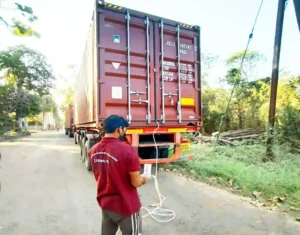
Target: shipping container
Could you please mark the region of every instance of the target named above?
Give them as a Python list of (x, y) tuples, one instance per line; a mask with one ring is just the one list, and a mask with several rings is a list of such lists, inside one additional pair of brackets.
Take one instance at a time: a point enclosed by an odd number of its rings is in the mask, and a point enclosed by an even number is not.
[[(187, 149), (191, 146), (184, 138), (186, 132), (197, 132), (201, 127), (202, 121), (201, 94), (200, 27), (186, 24), (129, 9), (102, 1), (97, 0), (78, 78), (76, 84), (74, 97), (75, 115), (75, 143), (79, 142), (81, 147), (82, 161), (88, 161), (86, 151), (101, 137), (95, 139), (95, 133), (100, 134), (103, 120), (109, 115), (114, 114), (122, 116), (129, 122), (130, 126), (127, 132), (127, 141), (139, 150), (141, 164), (155, 162), (156, 147), (159, 147), (159, 162), (169, 162), (181, 159), (190, 159), (192, 155), (182, 156), (180, 149)], [(158, 145), (154, 144), (153, 135), (156, 139)], [(88, 169), (90, 164), (86, 162)]]
[(74, 137), (73, 133), (74, 117), (74, 112), (73, 107), (74, 106), (70, 105), (65, 109), (65, 121), (64, 125), (65, 127), (65, 134), (69, 136), (70, 138)]

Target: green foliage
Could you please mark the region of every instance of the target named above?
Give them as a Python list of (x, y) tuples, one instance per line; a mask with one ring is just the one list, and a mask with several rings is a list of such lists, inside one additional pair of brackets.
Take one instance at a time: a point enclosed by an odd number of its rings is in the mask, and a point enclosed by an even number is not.
[[(256, 74), (256, 70), (262, 62), (266, 61), (266, 59), (264, 55), (259, 52), (255, 51), (248, 51), (244, 59), (243, 65), (241, 73), (242, 77), (241, 79), (246, 80), (244, 79), (248, 80), (251, 78), (255, 78)], [(240, 51), (231, 55), (226, 61), (226, 65), (230, 68), (234, 68), (239, 69), (244, 55), (245, 51)]]
[[(251, 145), (240, 144), (235, 147), (219, 146), (214, 151), (212, 147), (204, 146), (194, 147), (192, 151), (194, 155), (193, 160), (173, 163), (173, 167), (183, 169), (188, 173), (205, 180), (221, 184), (234, 188), (246, 196), (251, 196), (254, 191), (262, 192), (261, 199), (269, 199), (277, 196), (283, 196), (287, 198), (285, 204), (292, 206), (298, 206), (300, 209), (300, 155), (289, 153), (292, 147), (288, 144), (275, 146), (275, 162), (262, 163), (262, 159), (265, 154), (265, 145), (261, 143), (257, 142)], [(233, 183), (231, 186), (227, 184), (231, 179)]]
[(59, 92), (64, 98), (63, 102), (59, 105), (60, 110), (64, 112), (66, 107), (70, 106), (68, 105), (73, 105), (73, 100), (75, 83), (76, 79), (78, 76), (78, 70), (76, 65), (69, 65), (68, 67), (67, 74), (64, 75), (59, 78), (59, 84), (57, 85), (57, 89)]
[(28, 37), (33, 36), (40, 38), (40, 34), (37, 32), (32, 28), (28, 26), (21, 21), (17, 19), (12, 19), (13, 23), (12, 29), (13, 27), (13, 33), (18, 36), (24, 37)]
[[(237, 87), (233, 97), (225, 120), (224, 121), (222, 130), (225, 131), (244, 128), (265, 129), (268, 121), (269, 108), (270, 78), (263, 78), (249, 83), (245, 82)], [(277, 96), (276, 125), (277, 133), (282, 136), (288, 136), (293, 138), (300, 139), (300, 126), (299, 122), (300, 118), (300, 96), (296, 96), (296, 85), (299, 78), (291, 78), (289, 79), (283, 79), (279, 81)], [(208, 87), (204, 89), (203, 96), (203, 106), (204, 126), (206, 133), (211, 133), (219, 130), (220, 118), (224, 113), (226, 109), (230, 94), (230, 89), (226, 90), (225, 88), (216, 88), (212, 89)]]
[(65, 97), (65, 103), (64, 101), (65, 106), (73, 105), (73, 99), (74, 91), (73, 87), (69, 87), (71, 86), (67, 87), (67, 88), (64, 93)]
[[(228, 100), (230, 95), (228, 91), (226, 89), (222, 88), (206, 88), (204, 91), (202, 98), (203, 105), (202, 107), (204, 119), (204, 128), (206, 133), (212, 133), (216, 131), (218, 131), (220, 124), (220, 117), (224, 114)], [(225, 121), (225, 124), (226, 128), (230, 128), (229, 126), (230, 122), (229, 117), (230, 119), (230, 115), (228, 115)]]
[(28, 101), (29, 101), (27, 105), (27, 112), (26, 116), (35, 116), (41, 113), (42, 112), (41, 103), (41, 99), (39, 95), (35, 94), (29, 94)]
[(201, 81), (203, 85), (207, 85), (207, 83), (206, 79), (208, 76), (211, 68), (218, 62), (219, 58), (220, 57), (215, 55), (209, 54), (201, 54)]
[[(6, 26), (10, 28), (15, 35), (27, 37), (34, 36), (39, 38), (40, 34), (33, 29), (30, 25), (31, 23), (35, 22), (38, 18), (34, 13), (32, 8), (28, 6), (22, 5), (16, 2), (15, 4), (16, 8), (14, 9), (8, 9), (11, 10), (16, 10), (21, 13), (21, 14), (23, 18), (21, 21), (19, 18), (13, 18), (11, 24), (9, 24), (7, 20), (0, 16), (0, 21), (4, 22)], [(28, 23), (24, 23), (24, 19), (25, 19), (29, 22)]]
[(27, 90), (34, 91), (42, 95), (49, 93), (49, 90), (52, 86), (54, 80), (54, 76), (52, 70), (45, 57), (45, 56), (38, 52), (24, 46), (16, 46), (0, 52), (0, 71), (5, 72), (6, 78), (12, 83), (19, 89), (23, 88)]
[(0, 134), (2, 134), (7, 131), (11, 129), (13, 127), (13, 123), (10, 117), (9, 118), (10, 109), (8, 105), (12, 100), (7, 97), (10, 95), (11, 87), (6, 85), (4, 86), (0, 86)]
[(38, 94), (32, 94), (27, 91), (23, 89), (17, 89), (11, 84), (7, 84), (9, 85), (0, 86), (0, 115), (2, 115), (6, 117), (11, 113), (17, 113), (16, 118), (21, 118), (25, 117), (29, 115), (30, 116), (38, 115), (41, 111), (41, 105), (40, 98)]
[(41, 100), (41, 107), (43, 112), (53, 112), (53, 111), (56, 107), (56, 105), (51, 95), (44, 95)]
[[(221, 131), (225, 131), (248, 128), (261, 129), (265, 129), (268, 119), (270, 88), (270, 79), (269, 77), (248, 81), (248, 74), (252, 73), (257, 64), (264, 60), (264, 56), (257, 52), (248, 52), (245, 58), (243, 68), (247, 68), (247, 73), (239, 71), (244, 51), (233, 54), (226, 62), (229, 67), (229, 69), (223, 81), (230, 85), (230, 89), (220, 88), (214, 88), (204, 87), (202, 96), (203, 104), (204, 128), (205, 132), (210, 134), (216, 131), (221, 127)], [(277, 132), (281, 137), (288, 136), (293, 138), (300, 139), (299, 133), (300, 124), (299, 126), (300, 96), (296, 96), (296, 89), (300, 83), (300, 78), (281, 79), (278, 86), (276, 119), (277, 123)], [(227, 106), (230, 99), (233, 85), (235, 88), (227, 111)]]

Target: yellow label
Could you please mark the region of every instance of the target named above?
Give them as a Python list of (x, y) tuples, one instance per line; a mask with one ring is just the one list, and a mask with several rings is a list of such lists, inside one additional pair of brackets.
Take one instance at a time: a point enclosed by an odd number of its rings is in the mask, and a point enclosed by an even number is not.
[(174, 133), (179, 132), (185, 132), (188, 130), (185, 128), (170, 128), (169, 127), (168, 132), (176, 132)]
[(194, 104), (194, 98), (181, 98), (181, 105), (193, 106)]
[(132, 134), (139, 133), (143, 133), (144, 132), (143, 129), (127, 129), (126, 132), (126, 134)]
[(183, 150), (191, 150), (191, 144), (189, 143), (183, 143), (181, 144), (180, 145), (180, 149)]

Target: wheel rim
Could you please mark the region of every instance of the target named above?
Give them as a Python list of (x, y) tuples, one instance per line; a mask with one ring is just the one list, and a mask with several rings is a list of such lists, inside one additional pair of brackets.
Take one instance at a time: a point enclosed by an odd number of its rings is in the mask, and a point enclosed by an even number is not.
[(87, 151), (85, 145), (84, 147), (84, 151), (83, 149), (84, 154), (83, 155), (84, 159), (83, 159), (86, 166), (86, 159)]
[(83, 142), (84, 140), (83, 139), (80, 141), (81, 145), (80, 143), (81, 147), (80, 146), (81, 149), (81, 162), (84, 162), (85, 160), (85, 143)]
[(87, 149), (85, 146), (85, 152), (84, 150), (85, 154), (84, 159), (86, 168), (88, 169), (89, 167), (89, 161), (88, 156)]

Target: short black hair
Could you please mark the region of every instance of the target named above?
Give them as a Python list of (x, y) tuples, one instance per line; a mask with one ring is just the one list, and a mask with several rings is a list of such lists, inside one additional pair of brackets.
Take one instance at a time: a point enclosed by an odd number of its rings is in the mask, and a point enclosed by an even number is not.
[(128, 122), (122, 117), (117, 115), (109, 115), (103, 122), (103, 126), (104, 132), (110, 134), (108, 133), (113, 133), (118, 127), (124, 128), (129, 126)]

